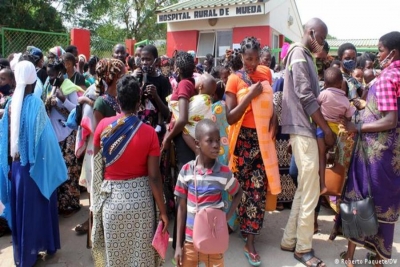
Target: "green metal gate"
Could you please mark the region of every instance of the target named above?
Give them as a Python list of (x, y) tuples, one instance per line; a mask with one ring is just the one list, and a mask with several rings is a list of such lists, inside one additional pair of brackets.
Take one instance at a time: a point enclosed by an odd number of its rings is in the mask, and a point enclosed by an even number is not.
[(61, 33), (47, 32), (19, 29), (10, 28), (3, 27), (1, 30), (1, 53), (3, 57), (7, 57), (10, 53), (22, 52), (26, 51), (26, 47), (31, 45), (36, 47), (42, 50), (44, 55), (46, 55), (50, 48), (57, 46), (61, 46), (64, 48), (70, 44), (70, 38), (69, 33)]

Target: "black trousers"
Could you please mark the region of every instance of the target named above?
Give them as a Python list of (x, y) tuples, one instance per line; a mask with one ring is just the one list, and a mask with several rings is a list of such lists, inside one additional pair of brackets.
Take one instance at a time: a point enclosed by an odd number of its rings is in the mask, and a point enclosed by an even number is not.
[[(185, 164), (195, 159), (195, 154), (186, 143), (183, 138), (181, 133), (177, 136), (173, 139), (175, 146), (176, 151), (177, 163), (179, 171), (180, 171)], [(172, 247), (173, 247), (174, 251), (176, 247), (177, 227), (177, 217), (178, 203), (176, 203), (175, 207), (175, 217), (173, 235)], [(181, 244), (182, 246), (183, 248), (183, 244)], [(186, 222), (186, 217), (185, 220)], [(183, 241), (184, 243), (184, 238)]]

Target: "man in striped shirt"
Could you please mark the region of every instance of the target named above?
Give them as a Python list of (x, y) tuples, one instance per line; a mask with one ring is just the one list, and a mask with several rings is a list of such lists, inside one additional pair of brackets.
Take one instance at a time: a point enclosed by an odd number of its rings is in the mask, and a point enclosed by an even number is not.
[[(199, 253), (194, 249), (192, 236), (197, 204), (198, 210), (211, 207), (214, 208), (223, 208), (224, 204), (222, 200), (222, 191), (227, 191), (230, 195), (234, 196), (231, 207), (227, 214), (228, 221), (238, 205), (242, 195), (242, 190), (238, 182), (231, 172), (228, 167), (221, 164), (216, 160), (219, 154), (220, 148), (220, 139), (219, 130), (216, 124), (210, 120), (206, 119), (199, 122), (195, 129), (196, 140), (196, 144), (200, 152), (196, 160), (185, 164), (179, 174), (175, 190), (175, 194), (178, 198), (177, 231), (177, 242), (175, 255), (175, 259), (178, 266), (198, 266), (198, 262), (204, 262), (207, 266), (216, 266), (220, 267), (224, 266), (223, 254), (208, 255)], [(182, 249), (183, 241), (185, 239), (185, 243)], [(196, 180), (196, 191), (195, 188), (195, 178)]]

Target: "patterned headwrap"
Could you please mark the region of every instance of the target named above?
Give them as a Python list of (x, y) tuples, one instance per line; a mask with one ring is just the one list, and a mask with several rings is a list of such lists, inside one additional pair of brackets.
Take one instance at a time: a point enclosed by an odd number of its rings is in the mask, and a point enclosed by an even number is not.
[(57, 46), (52, 48), (48, 51), (51, 53), (55, 55), (57, 59), (58, 58), (62, 58), (60, 57), (65, 54), (65, 53), (64, 49), (60, 46)]
[(100, 96), (101, 95), (103, 95), (106, 90), (105, 85), (110, 86), (115, 79), (119, 79), (121, 76), (125, 67), (124, 63), (121, 60), (112, 58), (104, 58), (106, 59), (102, 59), (97, 63), (96, 68), (96, 72), (97, 76), (96, 81), (96, 94)]
[(41, 58), (43, 55), (42, 51), (38, 48), (34, 46), (28, 46), (26, 50), (29, 54), (35, 57), (37, 57)]
[(83, 54), (81, 54), (78, 56), (79, 62), (82, 58), (83, 62), (87, 63), (85, 62), (87, 62), (86, 56)]

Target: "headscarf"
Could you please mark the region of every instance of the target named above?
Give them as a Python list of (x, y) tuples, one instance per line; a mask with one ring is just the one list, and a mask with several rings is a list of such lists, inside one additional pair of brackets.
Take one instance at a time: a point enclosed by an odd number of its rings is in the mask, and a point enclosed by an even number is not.
[(65, 50), (60, 46), (57, 46), (52, 48), (48, 51), (51, 53), (55, 55), (57, 59), (61, 58), (61, 56), (65, 54)]
[(114, 80), (120, 78), (122, 72), (125, 67), (124, 63), (121, 60), (112, 58), (104, 58), (106, 59), (102, 59), (97, 63), (96, 68), (96, 72), (97, 76), (96, 81), (96, 94), (99, 95), (103, 95), (105, 91), (106, 90), (105, 85), (110, 86)]
[(78, 56), (79, 62), (82, 58), (83, 60), (83, 62), (86, 63), (87, 61), (86, 56), (83, 54), (81, 54)]
[(34, 46), (28, 46), (26, 50), (26, 52), (30, 54), (34, 59), (35, 60), (35, 64), (36, 64), (41, 60), (39, 59), (43, 58), (43, 54), (41, 50), (38, 48)]
[(34, 65), (30, 62), (25, 60), (17, 63), (15, 69), (15, 73), (16, 87), (13, 95), (11, 107), (11, 120), (10, 141), (11, 145), (10, 154), (13, 159), (18, 152), (19, 154), (19, 144), (20, 122), (21, 112), (25, 91), (26, 86), (36, 83), (37, 77), (36, 70)]
[(284, 43), (283, 44), (281, 50), (281, 56), (280, 54), (281, 59), (284, 59), (286, 56), (289, 50), (290, 46), (290, 44), (286, 42)]
[(33, 56), (41, 58), (43, 55), (42, 51), (38, 48), (34, 46), (28, 46), (26, 50), (27, 52)]
[(14, 53), (13, 58), (10, 63), (10, 67), (12, 71), (15, 71), (15, 67), (19, 61), (22, 55), (22, 53)]

